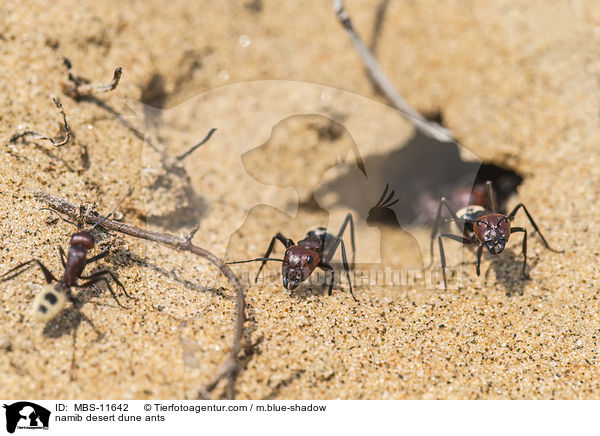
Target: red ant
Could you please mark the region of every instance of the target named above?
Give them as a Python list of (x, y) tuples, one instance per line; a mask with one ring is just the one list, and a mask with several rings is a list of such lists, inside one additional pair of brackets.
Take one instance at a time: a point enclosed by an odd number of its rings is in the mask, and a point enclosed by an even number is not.
[(559, 253), (564, 251), (551, 248), (523, 203), (519, 203), (508, 215), (498, 213), (492, 184), (489, 180), (486, 184), (488, 191), (487, 199), (488, 209), (478, 205), (470, 205), (455, 213), (444, 196), (441, 200), (437, 213), (436, 221), (431, 234), (430, 249), (431, 260), (433, 260), (433, 244), (442, 221), (442, 210), (444, 206), (451, 215), (448, 221), (454, 221), (462, 228), (463, 234), (457, 235), (446, 233), (441, 233), (438, 238), (443, 276), (444, 289), (446, 289), (446, 262), (442, 238), (446, 238), (466, 244), (479, 244), (476, 251), (476, 274), (480, 276), (480, 262), (484, 245), (492, 255), (500, 254), (504, 249), (511, 233), (524, 232), (522, 246), (523, 258), (522, 276), (527, 279), (528, 275), (526, 271), (527, 259), (527, 230), (523, 227), (511, 227), (510, 223), (514, 220), (515, 216), (519, 209), (523, 209), (533, 227), (549, 250)]
[[(94, 236), (90, 233), (93, 229), (111, 216), (122, 202), (130, 195), (132, 190), (115, 207), (111, 213), (104, 217), (87, 231), (80, 231), (72, 235), (69, 250), (65, 261), (65, 253), (62, 247), (58, 247), (64, 271), (62, 278), (58, 280), (41, 261), (35, 258), (18, 265), (2, 275), (0, 282), (9, 280), (23, 273), (36, 264), (40, 267), (45, 277), (46, 285), (34, 300), (32, 316), (35, 321), (42, 322), (47, 322), (53, 319), (64, 307), (68, 300), (77, 304), (77, 299), (71, 292), (71, 287), (85, 288), (101, 281), (105, 282), (111, 294), (119, 306), (126, 308), (118, 300), (106, 276), (110, 276), (128, 298), (134, 298), (128, 294), (123, 285), (112, 271), (107, 269), (96, 271), (86, 276), (82, 275), (85, 266), (107, 256), (109, 252), (108, 248), (92, 258), (86, 259), (89, 250), (93, 248), (96, 242)], [(73, 225), (77, 225), (59, 215), (61, 219)], [(83, 283), (77, 284), (78, 279), (87, 280)], [(56, 213), (53, 209), (45, 209)], [(52, 282), (57, 282), (53, 287)]]
[[(350, 292), (354, 300), (358, 301), (354, 295), (350, 278), (349, 269), (354, 267), (355, 244), (354, 233), (354, 226), (352, 215), (348, 213), (339, 231), (337, 236), (327, 233), (326, 229), (321, 227), (316, 230), (308, 232), (306, 237), (295, 245), (293, 240), (287, 238), (280, 233), (276, 234), (272, 239), (264, 257), (244, 261), (228, 262), (228, 264), (237, 264), (258, 261), (262, 262), (255, 279), (255, 283), (267, 261), (277, 261), (282, 262), (282, 274), (283, 286), (290, 291), (294, 290), (299, 284), (307, 279), (317, 267), (325, 271), (330, 277), (328, 294), (332, 296), (335, 272), (330, 263), (339, 246), (341, 250), (343, 265), (348, 281)], [(344, 242), (342, 238), (348, 224), (350, 225), (351, 241), (353, 256), (351, 267), (349, 267)], [(277, 239), (287, 248), (283, 259), (269, 258)]]

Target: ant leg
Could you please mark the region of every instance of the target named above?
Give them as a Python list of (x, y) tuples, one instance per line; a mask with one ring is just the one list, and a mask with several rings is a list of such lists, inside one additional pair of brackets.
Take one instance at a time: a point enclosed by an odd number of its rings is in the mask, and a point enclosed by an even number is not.
[[(332, 296), (332, 291), (335, 279), (335, 271), (331, 265), (323, 263), (322, 262), (319, 266), (322, 270), (326, 271), (326, 274), (330, 274), (331, 279), (329, 283), (328, 295)], [(327, 284), (327, 279), (326, 282)]]
[(351, 267), (353, 270), (355, 261), (355, 232), (353, 218), (351, 214), (352, 213), (348, 213), (331, 247), (325, 255), (324, 260), (325, 263), (329, 263), (335, 254), (348, 224), (350, 224), (350, 230), (351, 244), (353, 253)]
[(108, 255), (110, 250), (108, 249), (105, 250), (97, 255), (89, 259), (87, 259), (85, 264), (87, 265), (103, 258), (107, 256)]
[[(6, 281), (18, 276), (28, 270), (32, 265), (30, 264), (34, 263), (38, 265), (41, 269), (45, 277), (46, 282), (49, 284), (53, 282), (58, 282), (59, 280), (55, 278), (45, 265), (44, 265), (37, 259), (32, 259), (28, 261), (16, 266), (2, 275), (0, 275), (1, 281)], [(27, 267), (11, 275), (15, 271), (27, 265)]]
[(460, 221), (456, 214), (450, 206), (448, 202), (445, 197), (442, 197), (438, 209), (435, 222), (432, 231), (430, 243), (430, 261), (426, 268), (432, 267), (433, 259), (433, 249), (434, 241), (440, 226), (442, 222), (442, 210), (444, 205), (449, 212), (451, 216), (451, 220)]
[[(274, 248), (274, 245), (277, 239), (287, 248), (288, 248), (294, 244), (292, 240), (287, 238), (278, 232), (272, 239), (270, 243), (266, 253), (263, 257), (268, 259), (270, 255)], [(267, 259), (263, 260), (255, 278), (255, 283), (256, 283), (261, 272), (263, 268), (267, 261)]]
[[(98, 276), (93, 278), (86, 282), (75, 286), (81, 288), (86, 287), (99, 282), (104, 282), (109, 290), (112, 296), (120, 307), (127, 309), (129, 308), (120, 303), (105, 274), (101, 276)], [(103, 270), (98, 272), (104, 272)], [(132, 298), (127, 294), (128, 297)], [(92, 276), (96, 274), (94, 273)]]
[(63, 267), (64, 268), (66, 269), (66, 255), (62, 247), (60, 245), (58, 248), (61, 260)]
[(480, 276), (480, 263), (484, 245), (481, 243), (480, 243), (477, 248), (476, 253), (476, 272), (477, 276)]
[(522, 245), (523, 257), (524, 255), (522, 274), (524, 278), (529, 278), (527, 271), (526, 273), (527, 255), (527, 238), (528, 234), (526, 229), (521, 227), (512, 227), (511, 229), (511, 233), (522, 232), (524, 233), (523, 241)]
[(523, 203), (519, 203), (511, 212), (507, 217), (511, 221), (514, 219), (517, 212), (521, 207), (526, 214), (530, 222), (536, 231), (539, 235), (547, 249), (551, 250), (551, 251), (563, 254), (564, 250), (557, 250), (552, 248), (542, 234), (534, 220)]
[(464, 244), (471, 243), (472, 241), (461, 236), (443, 233), (438, 236), (438, 240), (440, 252), (441, 261), (443, 276), (443, 280), (444, 290), (447, 289), (446, 270), (446, 261), (445, 254), (442, 241), (442, 237), (444, 237)]
[[(93, 283), (104, 276), (109, 275), (114, 281), (122, 290), (125, 295), (129, 298), (134, 299), (126, 290), (124, 286), (116, 276), (113, 271), (109, 270), (100, 270), (94, 272), (87, 276), (80, 276), (81, 279), (87, 280), (89, 281), (81, 285), (75, 287), (81, 287), (89, 285)], [(90, 280), (94, 281), (90, 284)]]
[(497, 205), (497, 201), (494, 190), (493, 191), (492, 182), (487, 180), (486, 185), (488, 193), (488, 201), (487, 199), (489, 210), (492, 212), (496, 213), (498, 210)]
[(346, 253), (345, 246), (343, 239), (340, 239), (342, 256), (343, 264), (344, 269), (346, 273), (349, 286), (349, 289), (352, 296), (355, 301), (358, 302), (356, 298), (353, 293), (349, 270)]

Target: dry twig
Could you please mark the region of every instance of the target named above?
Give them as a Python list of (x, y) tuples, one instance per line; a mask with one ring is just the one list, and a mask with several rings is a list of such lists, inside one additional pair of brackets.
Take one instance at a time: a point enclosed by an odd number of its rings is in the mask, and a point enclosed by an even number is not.
[(105, 219), (96, 213), (83, 209), (76, 205), (53, 195), (42, 192), (36, 192), (35, 197), (55, 210), (90, 224), (101, 222), (101, 227), (146, 240), (153, 241), (181, 251), (188, 251), (209, 261), (215, 265), (228, 280), (232, 283), (236, 290), (236, 317), (233, 344), (229, 357), (220, 368), (217, 374), (205, 388), (200, 388), (198, 392), (198, 398), (205, 398), (217, 385), (223, 378), (228, 381), (227, 390), (229, 399), (233, 399), (235, 394), (235, 382), (240, 369), (238, 358), (240, 353), (246, 317), (245, 313), (246, 305), (244, 288), (234, 273), (225, 262), (207, 250), (194, 245), (191, 241), (199, 227), (194, 228), (184, 239), (165, 233), (160, 233), (149, 231), (109, 219)]
[(62, 139), (54, 139), (53, 137), (38, 133), (34, 131), (25, 131), (19, 132), (11, 136), (10, 141), (11, 143), (17, 140), (26, 136), (33, 136), (37, 140), (46, 140), (51, 142), (55, 147), (59, 147), (65, 145), (70, 139), (71, 134), (70, 130), (63, 107), (59, 100), (56, 97), (52, 96), (53, 103), (62, 115), (64, 127), (65, 137)]
[(123, 67), (117, 67), (114, 71), (112, 79), (109, 84), (92, 84), (89, 80), (79, 76), (74, 75), (72, 72), (72, 65), (69, 59), (64, 58), (63, 62), (68, 71), (68, 78), (71, 84), (65, 87), (64, 92), (75, 99), (78, 99), (98, 93), (110, 92), (116, 88), (120, 80), (123, 71)]

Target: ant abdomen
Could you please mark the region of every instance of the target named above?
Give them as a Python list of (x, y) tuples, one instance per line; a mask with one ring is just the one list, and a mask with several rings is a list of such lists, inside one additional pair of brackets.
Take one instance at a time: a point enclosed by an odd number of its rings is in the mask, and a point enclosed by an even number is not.
[(31, 316), (32, 320), (36, 322), (45, 323), (56, 317), (65, 306), (68, 299), (66, 293), (55, 284), (48, 284), (43, 286), (41, 291), (39, 292), (34, 300), (32, 307)]

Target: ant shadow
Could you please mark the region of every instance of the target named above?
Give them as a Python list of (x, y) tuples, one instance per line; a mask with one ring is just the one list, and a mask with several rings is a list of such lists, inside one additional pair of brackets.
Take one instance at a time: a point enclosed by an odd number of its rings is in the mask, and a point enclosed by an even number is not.
[(104, 338), (104, 334), (100, 332), (91, 319), (81, 311), (82, 307), (90, 298), (88, 297), (83, 298), (83, 291), (77, 295), (76, 300), (72, 302), (72, 306), (65, 308), (54, 318), (45, 324), (43, 335), (48, 338), (57, 339), (65, 335), (71, 334), (72, 340), (72, 345), (71, 362), (69, 372), (70, 380), (73, 381), (77, 378), (75, 373), (77, 366), (76, 362), (77, 342), (77, 333), (82, 321), (90, 325), (96, 334), (95, 342), (99, 342)]
[[(505, 291), (507, 296), (523, 295), (525, 287), (530, 278), (523, 277), (522, 272), (523, 255), (518, 247), (514, 249), (506, 250), (499, 256), (487, 256), (491, 264), (487, 269), (484, 276), (484, 283), (487, 287), (489, 272), (493, 269), (496, 277), (496, 281)], [(537, 265), (538, 259), (528, 257), (526, 271), (529, 275), (529, 271)]]
[[(323, 274), (323, 281), (319, 276), (317, 280), (313, 279), (315, 281), (319, 280), (319, 283), (303, 283), (297, 288), (290, 292), (290, 297), (299, 301), (306, 301), (316, 297), (328, 297), (328, 284), (325, 283), (325, 279)], [(344, 283), (346, 287), (348, 283), (342, 282), (338, 277), (337, 272), (332, 293), (333, 297), (337, 292), (347, 292), (347, 290), (343, 288)], [(358, 289), (358, 287), (353, 284), (354, 289)]]
[(90, 325), (97, 335), (97, 339), (100, 340), (103, 336), (88, 317), (81, 311), (81, 307), (70, 306), (70, 307), (64, 309), (54, 318), (48, 322), (46, 324), (43, 331), (43, 336), (50, 338), (57, 339), (65, 335), (72, 334), (78, 329), (82, 321), (84, 321)]
[(291, 375), (284, 379), (279, 381), (272, 389), (272, 390), (269, 394), (262, 398), (264, 400), (272, 400), (278, 398), (282, 390), (284, 389), (300, 378), (307, 370), (300, 369), (294, 371)]

